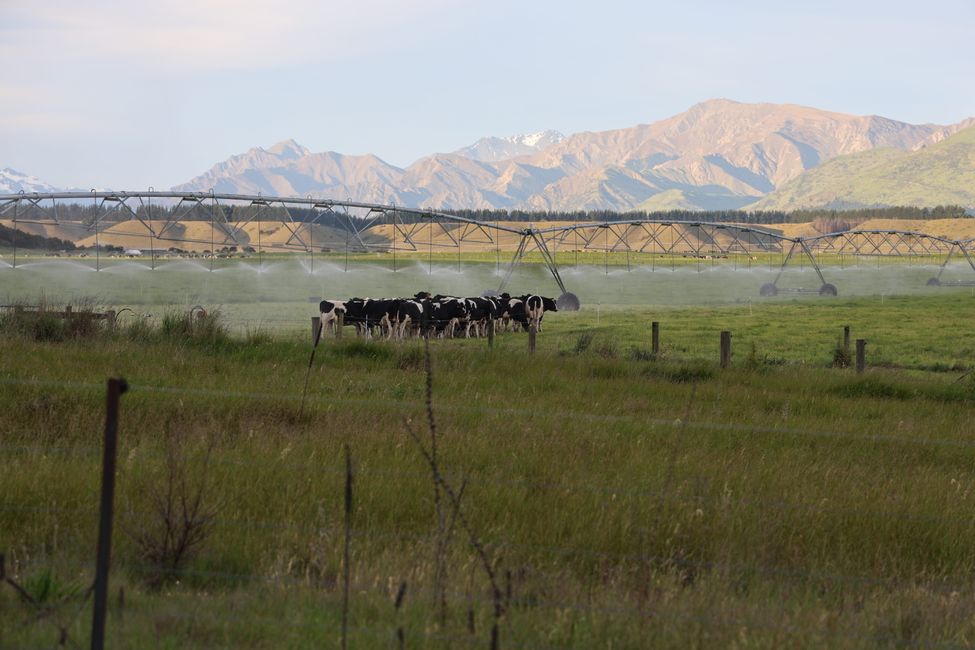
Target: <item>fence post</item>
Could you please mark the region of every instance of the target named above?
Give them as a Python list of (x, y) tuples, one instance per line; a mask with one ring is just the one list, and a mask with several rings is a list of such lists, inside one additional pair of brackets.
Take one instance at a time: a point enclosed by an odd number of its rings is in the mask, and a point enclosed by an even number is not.
[(730, 364), (732, 351), (731, 348), (731, 331), (721, 331), (720, 336), (720, 368), (728, 368)]
[(319, 329), (321, 325), (321, 316), (312, 316), (311, 319), (312, 326), (311, 330), (312, 336), (312, 340), (313, 344), (317, 343), (319, 336)]
[(846, 324), (843, 328), (843, 344), (844, 350), (848, 356), (850, 349), (850, 326)]
[(536, 351), (537, 327), (534, 322), (530, 325), (529, 330), (528, 342), (529, 348), (529, 353), (532, 354)]
[(493, 318), (489, 318), (487, 326), (487, 340), (489, 348), (493, 348), (494, 343), (495, 329), (495, 322)]
[(866, 339), (856, 339), (856, 371), (859, 375), (865, 371), (865, 353)]
[(335, 336), (336, 339), (341, 339), (344, 325), (344, 310), (337, 313)]
[(345, 497), (345, 530), (343, 568), (343, 599), (341, 633), (341, 646), (343, 650), (347, 649), (347, 638), (350, 584), (350, 554), (351, 532), (353, 509), (353, 475), (351, 455), (349, 445), (345, 443), (344, 447), (346, 464)]
[(653, 321), (651, 326), (652, 334), (652, 354), (656, 357), (659, 353), (659, 322)]
[(100, 650), (104, 648), (108, 590), (108, 581), (111, 545), (117, 445), (119, 403), (121, 395), (128, 390), (128, 386), (124, 379), (108, 379), (106, 409), (106, 419), (103, 452), (103, 465), (96, 567), (91, 644), (92, 650)]

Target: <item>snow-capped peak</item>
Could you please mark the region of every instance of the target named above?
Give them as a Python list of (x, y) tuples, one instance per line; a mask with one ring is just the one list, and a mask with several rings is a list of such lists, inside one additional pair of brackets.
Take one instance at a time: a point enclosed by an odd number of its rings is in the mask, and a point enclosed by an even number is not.
[(539, 132), (501, 137), (490, 137), (482, 138), (470, 146), (457, 150), (454, 154), (485, 162), (495, 162), (519, 156), (531, 154), (563, 141), (566, 137), (558, 131), (549, 130)]
[(60, 191), (58, 188), (35, 177), (9, 168), (0, 169), (0, 194), (16, 194), (21, 192), (28, 193), (36, 192), (41, 193), (55, 192)]
[(549, 130), (534, 133), (512, 136), (504, 139), (514, 143), (519, 143), (531, 148), (543, 148), (552, 144), (558, 143), (564, 140), (565, 136), (557, 131)]

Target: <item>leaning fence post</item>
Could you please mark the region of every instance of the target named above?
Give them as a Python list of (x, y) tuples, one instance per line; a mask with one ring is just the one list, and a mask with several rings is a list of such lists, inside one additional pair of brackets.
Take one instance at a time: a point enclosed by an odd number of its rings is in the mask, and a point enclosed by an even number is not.
[(96, 568), (94, 591), (93, 619), (91, 637), (91, 650), (100, 650), (104, 648), (104, 635), (107, 610), (108, 580), (110, 558), (116, 463), (119, 403), (121, 395), (127, 391), (128, 386), (124, 379), (108, 379), (106, 409), (106, 419), (103, 452), (103, 466)]
[(656, 357), (659, 353), (659, 322), (653, 321), (651, 326), (652, 346), (652, 354)]
[(311, 328), (312, 336), (312, 340), (313, 344), (317, 343), (320, 335), (319, 329), (321, 325), (321, 316), (311, 316), (312, 330)]
[(856, 372), (859, 374), (865, 372), (865, 353), (866, 339), (856, 339)]
[(536, 350), (537, 336), (537, 325), (533, 322), (529, 328), (528, 344), (529, 348), (529, 353), (533, 354)]
[(720, 336), (720, 367), (725, 368), (729, 367), (731, 359), (731, 331), (721, 331)]

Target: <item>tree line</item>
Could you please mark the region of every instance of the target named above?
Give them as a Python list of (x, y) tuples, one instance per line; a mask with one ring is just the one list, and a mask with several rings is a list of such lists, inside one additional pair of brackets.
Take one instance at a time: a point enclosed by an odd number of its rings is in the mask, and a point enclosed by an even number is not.
[(74, 250), (76, 247), (73, 242), (57, 238), (31, 234), (5, 226), (0, 223), (0, 247), (15, 248), (53, 250)]
[[(872, 219), (921, 220), (973, 217), (961, 205), (930, 207), (901, 206), (866, 208), (851, 210), (820, 209), (787, 211), (753, 211), (731, 210), (708, 211), (675, 210), (654, 212), (597, 210), (581, 211), (533, 211), (494, 209), (433, 210), (441, 213), (484, 222), (535, 222), (556, 221), (579, 222), (606, 222), (635, 220), (721, 222), (759, 225), (783, 223), (830, 222), (855, 224)], [(131, 219), (134, 214), (146, 221), (164, 221), (179, 213), (181, 221), (215, 221), (219, 223), (237, 223), (255, 220), (276, 221), (291, 219), (298, 222), (310, 222), (344, 231), (352, 228), (361, 229), (367, 220), (375, 219), (377, 223), (397, 223), (409, 224), (427, 220), (419, 214), (401, 211), (365, 214), (364, 210), (347, 213), (339, 207), (332, 211), (315, 210), (296, 207), (285, 209), (279, 206), (221, 205), (216, 208), (201, 203), (190, 209), (170, 205), (136, 206), (131, 210), (60, 202), (55, 210), (50, 208), (33, 216), (49, 219), (56, 215), (59, 220), (91, 224), (97, 218), (102, 222), (114, 223)]]

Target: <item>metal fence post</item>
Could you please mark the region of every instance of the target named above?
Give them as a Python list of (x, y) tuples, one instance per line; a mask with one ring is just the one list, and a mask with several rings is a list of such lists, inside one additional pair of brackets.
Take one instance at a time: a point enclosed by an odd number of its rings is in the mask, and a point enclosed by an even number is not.
[(93, 618), (91, 637), (91, 650), (100, 650), (104, 648), (108, 590), (116, 464), (119, 404), (121, 395), (127, 391), (128, 386), (124, 379), (108, 379), (107, 391), (105, 432), (104, 437), (102, 482), (94, 595)]

